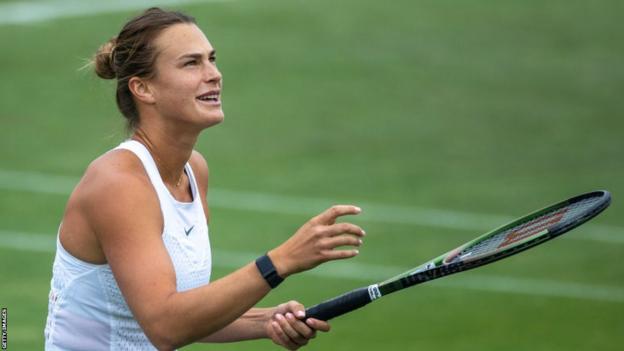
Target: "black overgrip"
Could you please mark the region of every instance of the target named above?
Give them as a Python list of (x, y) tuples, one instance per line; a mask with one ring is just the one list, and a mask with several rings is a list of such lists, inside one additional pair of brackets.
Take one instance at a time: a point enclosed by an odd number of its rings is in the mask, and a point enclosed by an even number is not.
[(358, 288), (344, 294), (311, 307), (306, 310), (306, 318), (313, 318), (326, 321), (364, 306), (372, 301), (368, 291), (368, 287)]

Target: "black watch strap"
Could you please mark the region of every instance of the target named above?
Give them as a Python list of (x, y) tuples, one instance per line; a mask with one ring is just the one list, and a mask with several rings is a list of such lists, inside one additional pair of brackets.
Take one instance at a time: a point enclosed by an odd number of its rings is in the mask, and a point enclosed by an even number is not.
[(264, 255), (256, 259), (255, 263), (262, 276), (267, 282), (271, 288), (277, 287), (284, 279), (279, 276), (271, 260), (268, 255)]

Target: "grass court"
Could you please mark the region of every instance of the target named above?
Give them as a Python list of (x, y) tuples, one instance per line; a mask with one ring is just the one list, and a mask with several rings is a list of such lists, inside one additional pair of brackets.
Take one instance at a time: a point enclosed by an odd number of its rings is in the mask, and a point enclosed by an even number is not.
[[(457, 2), (445, 0), (333, 1), (232, 0), (171, 5), (194, 15), (217, 51), (219, 66), (224, 76), (224, 124), (205, 131), (197, 145), (210, 165), (211, 238), (215, 279), (224, 275), (284, 241), (309, 218), (336, 202), (361, 205), (365, 213), (350, 219), (368, 232), (359, 257), (292, 277), (261, 302), (262, 307), (296, 299), (308, 305), (407, 270), (513, 218), (576, 194), (601, 188), (612, 191), (613, 205), (593, 222), (540, 247), (505, 261), (398, 293), (332, 322), (333, 332), (317, 337), (307, 350), (620, 350), (624, 340), (624, 214), (620, 200), (624, 198), (624, 99), (624, 27), (621, 20), (622, 2), (614, 0), (578, 1), (550, 0)], [(18, 24), (0, 19), (0, 306), (8, 308), (8, 350), (42, 350), (55, 235), (68, 195), (89, 162), (127, 137), (114, 101), (114, 85), (79, 67), (138, 10), (86, 14)], [(274, 350), (270, 340), (222, 345), (194, 345), (183, 350)], [(7, 11), (10, 1), (0, 0), (0, 12)]]

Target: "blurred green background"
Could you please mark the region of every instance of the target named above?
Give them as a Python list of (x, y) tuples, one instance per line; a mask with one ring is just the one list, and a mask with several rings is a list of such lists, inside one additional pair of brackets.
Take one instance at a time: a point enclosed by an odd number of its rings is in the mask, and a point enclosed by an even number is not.
[[(211, 169), (211, 240), (215, 254), (213, 278), (218, 278), (285, 240), (307, 219), (336, 202), (362, 205), (364, 214), (348, 219), (364, 227), (368, 234), (359, 256), (348, 262), (332, 263), (289, 279), (259, 304), (267, 307), (293, 298), (309, 305), (407, 269), (448, 250), (505, 221), (569, 196), (599, 188), (612, 191), (613, 205), (595, 221), (549, 244), (503, 262), (398, 293), (332, 322), (333, 332), (318, 336), (308, 350), (430, 350), (620, 350), (624, 340), (624, 219), (619, 199), (624, 190), (624, 99), (624, 47), (623, 2), (614, 0), (578, 1), (561, 0), (493, 1), (404, 0), (386, 1), (233, 0), (170, 2), (168, 6), (193, 14), (218, 52), (218, 64), (224, 76), (225, 123), (204, 132), (196, 148), (206, 156)], [(99, 80), (89, 69), (79, 70), (100, 45), (118, 32), (124, 22), (139, 11), (116, 1), (105, 6), (94, 1), (15, 2), (0, 0), (0, 305), (8, 308), (9, 350), (42, 350), (55, 235), (68, 195), (90, 161), (125, 139), (124, 123), (114, 104), (114, 82)], [(267, 350), (276, 348), (267, 340), (221, 345), (193, 345), (184, 350)], [(18, 23), (20, 8), (33, 16)]]

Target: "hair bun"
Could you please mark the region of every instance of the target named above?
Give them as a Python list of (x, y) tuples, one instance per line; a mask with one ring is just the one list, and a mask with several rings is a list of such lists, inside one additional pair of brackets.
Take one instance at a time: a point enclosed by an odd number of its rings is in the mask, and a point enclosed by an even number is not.
[(95, 71), (98, 76), (104, 79), (112, 79), (117, 77), (117, 75), (113, 58), (113, 53), (116, 46), (116, 36), (100, 46), (95, 55), (93, 60), (94, 64)]

